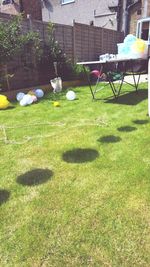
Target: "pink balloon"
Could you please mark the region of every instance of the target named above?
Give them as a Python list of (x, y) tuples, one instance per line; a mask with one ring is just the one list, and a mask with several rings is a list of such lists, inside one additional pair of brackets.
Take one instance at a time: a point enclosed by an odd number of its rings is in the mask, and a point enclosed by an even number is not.
[(37, 101), (37, 97), (34, 95), (31, 96), (34, 103), (35, 102)]
[(97, 78), (101, 76), (101, 71), (97, 70), (93, 70), (92, 72), (91, 70), (91, 74), (92, 74), (97, 77)]

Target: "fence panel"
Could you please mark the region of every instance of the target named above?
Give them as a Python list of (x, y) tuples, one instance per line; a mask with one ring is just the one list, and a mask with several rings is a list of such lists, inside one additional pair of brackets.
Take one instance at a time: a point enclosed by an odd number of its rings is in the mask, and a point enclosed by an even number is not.
[(99, 55), (107, 53), (116, 53), (117, 51), (117, 44), (118, 42), (122, 42), (124, 37), (123, 33), (118, 32), (111, 30), (98, 27), (91, 26), (77, 23), (74, 23), (75, 39), (74, 37), (75, 47), (75, 52), (76, 50), (75, 57), (76, 61), (85, 61), (98, 60), (99, 56)]
[[(72, 62), (83, 61), (87, 61), (98, 60), (99, 55), (107, 53), (117, 53), (117, 43), (121, 43), (124, 37), (123, 33), (118, 32), (111, 30), (93, 26), (78, 23), (74, 23), (73, 26), (57, 24), (54, 25), (55, 28), (54, 33), (55, 40), (57, 40), (61, 48), (66, 55)], [(15, 89), (22, 88), (48, 82), (54, 73), (48, 70), (48, 65), (41, 69), (34, 67), (29, 68), (29, 65), (33, 66), (33, 62), (32, 56), (30, 51), (25, 51), (23, 58), (18, 57), (13, 61), (9, 63), (9, 73), (14, 73), (14, 77), (12, 78), (10, 82), (12, 90)], [(47, 29), (48, 23), (35, 20), (27, 19), (23, 19), (22, 24), (22, 33), (25, 33), (31, 30), (38, 32), (40, 37), (43, 42), (46, 42), (48, 38), (48, 31)], [(14, 16), (11, 15), (0, 13), (0, 21), (9, 21)]]

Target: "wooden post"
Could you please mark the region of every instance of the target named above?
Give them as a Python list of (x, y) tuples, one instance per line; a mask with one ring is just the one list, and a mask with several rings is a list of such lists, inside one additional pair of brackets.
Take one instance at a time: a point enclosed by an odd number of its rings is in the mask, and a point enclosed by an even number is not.
[(150, 58), (149, 56), (148, 63), (148, 115), (150, 118)]
[(72, 35), (73, 39), (73, 43), (72, 41), (73, 45), (73, 63), (76, 63), (77, 58), (76, 57), (76, 31), (75, 26), (76, 28), (75, 24), (75, 20), (73, 20), (73, 37)]
[(9, 92), (10, 90), (10, 86), (9, 77), (7, 65), (6, 63), (4, 66), (4, 73), (7, 85), (7, 88)]
[(148, 115), (150, 118), (150, 23), (149, 21), (149, 25), (148, 40)]

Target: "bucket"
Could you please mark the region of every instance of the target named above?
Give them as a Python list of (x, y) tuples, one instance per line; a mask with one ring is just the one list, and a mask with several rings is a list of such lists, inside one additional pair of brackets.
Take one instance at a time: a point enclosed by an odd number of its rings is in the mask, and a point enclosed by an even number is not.
[(53, 92), (55, 93), (63, 91), (62, 90), (62, 81), (61, 77), (56, 77), (58, 78), (53, 78), (55, 79), (50, 80), (51, 85), (53, 88)]

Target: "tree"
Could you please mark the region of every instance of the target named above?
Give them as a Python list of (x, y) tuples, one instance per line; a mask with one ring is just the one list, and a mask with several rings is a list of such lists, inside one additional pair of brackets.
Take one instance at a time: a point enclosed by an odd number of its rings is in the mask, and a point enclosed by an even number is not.
[(0, 21), (0, 65), (4, 72), (4, 76), (6, 80), (8, 90), (10, 90), (10, 84), (9, 82), (10, 74), (8, 74), (8, 65), (11, 60), (13, 60), (14, 57), (19, 55), (24, 50), (25, 46), (30, 44), (31, 48), (32, 46), (32, 51), (35, 56), (39, 55), (40, 45), (40, 39), (38, 33), (30, 31), (26, 33), (22, 34), (22, 28), (21, 24), (22, 20), (22, 18), (19, 14), (19, 16), (14, 16), (10, 21), (6, 22)]

